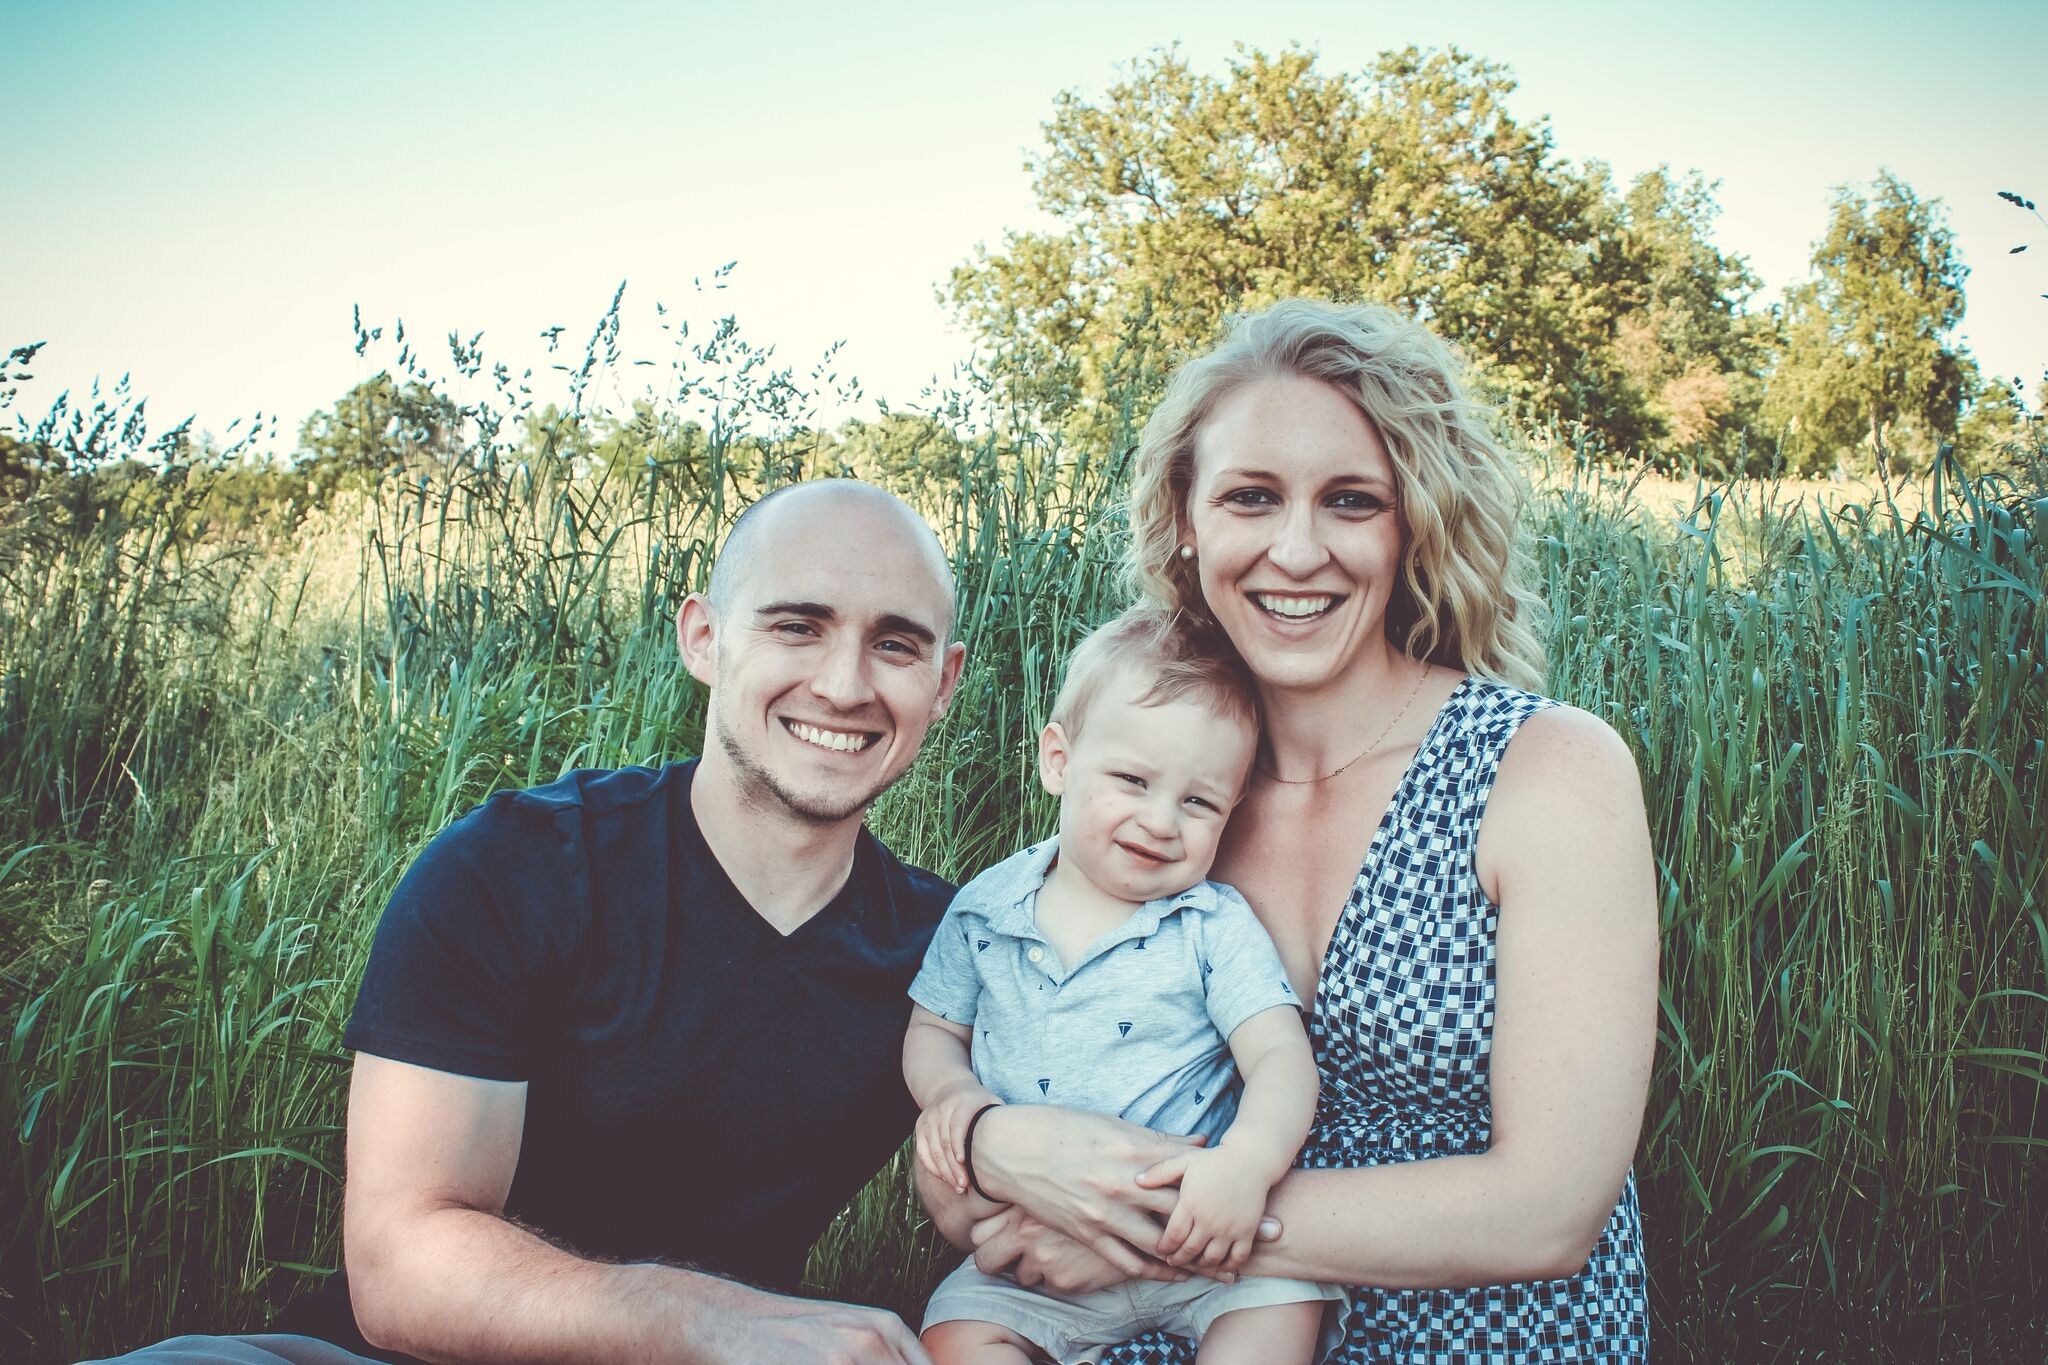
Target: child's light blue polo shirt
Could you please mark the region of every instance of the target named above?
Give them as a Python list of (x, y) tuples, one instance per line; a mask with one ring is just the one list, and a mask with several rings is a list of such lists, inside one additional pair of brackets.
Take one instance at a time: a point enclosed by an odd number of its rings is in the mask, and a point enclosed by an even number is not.
[(909, 992), (916, 1003), (953, 1023), (972, 1026), (971, 1061), (980, 1081), (1006, 1103), (1055, 1103), (1113, 1115), (1164, 1132), (1221, 1138), (1236, 1113), (1237, 1077), (1226, 1039), (1246, 1018), (1277, 1005), (1301, 1007), (1271, 940), (1242, 896), (1230, 886), (1206, 881), (1176, 896), (1147, 902), (1091, 946), (1069, 972), (1035, 926), (1034, 901), (1058, 850), (1056, 838), (1014, 855), (974, 878), (955, 895)]

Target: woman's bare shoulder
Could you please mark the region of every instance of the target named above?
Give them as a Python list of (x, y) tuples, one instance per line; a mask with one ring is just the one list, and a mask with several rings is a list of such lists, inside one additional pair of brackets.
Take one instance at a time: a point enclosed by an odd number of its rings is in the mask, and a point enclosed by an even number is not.
[(1511, 867), (1574, 861), (1586, 873), (1617, 860), (1632, 862), (1647, 855), (1645, 808), (1639, 774), (1632, 751), (1608, 723), (1583, 709), (1560, 705), (1531, 715), (1520, 726), (1502, 758), (1480, 829), (1476, 866), (1488, 894), (1500, 900), (1501, 872)]
[(1561, 704), (1534, 713), (1521, 723), (1503, 754), (1495, 782), (1494, 799), (1525, 796), (1540, 800), (1606, 791), (1640, 793), (1640, 780), (1634, 756), (1621, 736), (1605, 721), (1582, 708)]

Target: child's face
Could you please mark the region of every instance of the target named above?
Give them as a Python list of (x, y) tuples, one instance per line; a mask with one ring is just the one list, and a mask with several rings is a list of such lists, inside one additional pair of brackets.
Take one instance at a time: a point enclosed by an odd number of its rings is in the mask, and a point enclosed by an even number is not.
[(1041, 736), (1041, 777), (1047, 790), (1061, 797), (1059, 860), (1109, 896), (1136, 903), (1177, 894), (1203, 881), (1211, 867), (1227, 817), (1243, 791), (1257, 738), (1250, 723), (1217, 715), (1199, 700), (1188, 698), (1146, 707), (1135, 704), (1145, 688), (1134, 680), (1118, 678), (1089, 704), (1078, 738), (1070, 739), (1059, 724), (1048, 725)]

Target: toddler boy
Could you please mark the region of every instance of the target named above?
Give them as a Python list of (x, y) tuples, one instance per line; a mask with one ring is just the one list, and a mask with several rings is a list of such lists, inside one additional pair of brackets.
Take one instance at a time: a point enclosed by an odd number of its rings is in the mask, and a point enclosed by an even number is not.
[[(1255, 692), (1236, 659), (1204, 649), (1164, 611), (1134, 608), (1101, 628), (1076, 650), (1040, 743), (1040, 779), (1060, 801), (1059, 833), (980, 874), (956, 895), (909, 990), (915, 1005), (904, 1048), (905, 1079), (923, 1111), (916, 1128), (917, 1159), (931, 1175), (967, 1190), (966, 1139), (973, 1118), (995, 1103), (1054, 1103), (1104, 1112), (1168, 1133), (1207, 1135), (1209, 1145), (1185, 1156), (1178, 1203), (1156, 1252), (1197, 1269), (1237, 1271), (1249, 1255), (1269, 1189), (1291, 1166), (1313, 1118), (1318, 1081), (1295, 995), (1270, 939), (1237, 891), (1205, 880), (1227, 818), (1245, 788), (1259, 733)], [(938, 1363), (1094, 1359), (1100, 1350), (1157, 1327), (1197, 1341), (1201, 1365), (1311, 1360), (1331, 1287), (1275, 1278), (1131, 1282), (1092, 1294), (1064, 1297), (982, 1274), (970, 1260), (941, 1283), (928, 1306), (923, 1342)]]

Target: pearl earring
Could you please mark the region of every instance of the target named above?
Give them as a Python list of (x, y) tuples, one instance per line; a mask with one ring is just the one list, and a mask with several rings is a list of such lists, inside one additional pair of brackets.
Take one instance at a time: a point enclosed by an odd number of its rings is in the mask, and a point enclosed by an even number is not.
[(1195, 551), (1192, 546), (1183, 543), (1179, 548), (1179, 554), (1181, 559), (1186, 560), (1193, 560)]

